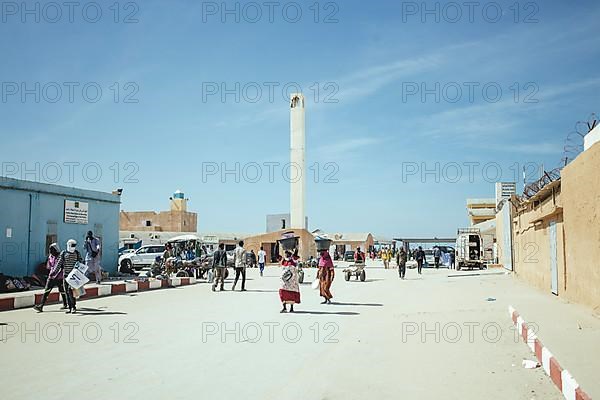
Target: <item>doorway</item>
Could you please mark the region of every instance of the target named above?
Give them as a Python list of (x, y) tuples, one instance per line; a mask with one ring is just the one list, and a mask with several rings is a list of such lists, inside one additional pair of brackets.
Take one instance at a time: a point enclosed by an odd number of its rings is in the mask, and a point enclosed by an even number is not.
[(551, 289), (553, 294), (558, 295), (558, 276), (557, 253), (557, 237), (556, 220), (551, 220), (549, 226), (550, 252), (551, 276)]

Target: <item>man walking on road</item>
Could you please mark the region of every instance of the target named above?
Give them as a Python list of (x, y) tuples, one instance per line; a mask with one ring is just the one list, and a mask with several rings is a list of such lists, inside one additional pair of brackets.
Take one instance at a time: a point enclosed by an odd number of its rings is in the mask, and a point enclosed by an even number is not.
[(422, 268), (425, 258), (425, 253), (422, 248), (420, 245), (415, 253), (415, 260), (417, 261), (418, 273), (420, 276), (422, 273)]
[(60, 251), (57, 244), (54, 243), (49, 246), (49, 254), (46, 266), (49, 270), (49, 275), (47, 279), (43, 296), (40, 304), (35, 305), (34, 308), (37, 312), (43, 312), (43, 308), (52, 290), (56, 285), (62, 298), (63, 306), (61, 309), (67, 309), (68, 307), (67, 299), (64, 284), (64, 279), (63, 272), (57, 268), (58, 260), (60, 255)]
[(234, 251), (234, 257), (235, 279), (232, 287), (232, 291), (234, 291), (240, 275), (242, 276), (242, 287), (241, 291), (246, 291), (245, 287), (246, 277), (246, 251), (243, 247), (245, 242), (239, 241), (238, 245)]
[(435, 246), (433, 250), (434, 262), (435, 268), (438, 269), (439, 269), (441, 253), (441, 251), (438, 246)]
[(71, 287), (67, 281), (69, 275), (77, 263), (82, 261), (81, 255), (77, 249), (77, 242), (73, 239), (67, 240), (67, 249), (62, 251), (59, 256), (56, 266), (56, 271), (61, 271), (64, 279), (63, 283), (66, 294), (67, 304), (69, 308), (65, 313), (76, 313), (76, 300)]
[(220, 285), (220, 291), (224, 291), (224, 286), (225, 274), (227, 266), (227, 254), (224, 249), (224, 244), (220, 243), (217, 251), (213, 253), (214, 282), (211, 290), (216, 291), (217, 285)]
[(94, 236), (92, 230), (87, 232), (86, 240), (84, 245), (86, 253), (85, 262), (91, 272), (93, 272), (95, 276), (96, 283), (99, 284), (101, 283), (102, 277), (100, 261), (100, 241)]
[(265, 252), (263, 247), (261, 245), (260, 250), (258, 253), (258, 263), (260, 271), (260, 276), (262, 277), (265, 266), (266, 260), (266, 252)]
[(403, 248), (399, 248), (401, 249), (397, 252), (396, 259), (399, 270), (399, 277), (404, 280), (405, 278), (406, 268), (407, 256), (406, 252)]

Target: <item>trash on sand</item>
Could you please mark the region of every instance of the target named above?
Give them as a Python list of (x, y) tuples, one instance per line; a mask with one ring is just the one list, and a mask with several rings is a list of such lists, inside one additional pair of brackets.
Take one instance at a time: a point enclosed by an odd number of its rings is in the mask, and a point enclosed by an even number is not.
[(491, 297), (489, 297), (485, 300), (489, 302), (496, 301), (496, 299)]
[(538, 368), (541, 366), (539, 362), (531, 360), (525, 360), (525, 358), (522, 362), (522, 366), (527, 369), (533, 369)]

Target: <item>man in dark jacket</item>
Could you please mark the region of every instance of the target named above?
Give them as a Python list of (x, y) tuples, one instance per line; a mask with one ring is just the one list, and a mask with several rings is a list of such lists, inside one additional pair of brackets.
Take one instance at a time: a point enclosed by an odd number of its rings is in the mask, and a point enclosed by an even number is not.
[(418, 273), (420, 276), (421, 274), (422, 268), (425, 258), (425, 253), (422, 248), (420, 245), (415, 253), (415, 260), (417, 261)]
[(399, 270), (399, 277), (404, 280), (406, 271), (407, 254), (403, 247), (397, 252), (396, 259)]
[(224, 243), (220, 243), (218, 249), (218, 250), (213, 253), (213, 258), (214, 280), (212, 290), (215, 291), (218, 284), (220, 284), (220, 291), (224, 291), (224, 284), (225, 276), (227, 265), (227, 254), (224, 249)]

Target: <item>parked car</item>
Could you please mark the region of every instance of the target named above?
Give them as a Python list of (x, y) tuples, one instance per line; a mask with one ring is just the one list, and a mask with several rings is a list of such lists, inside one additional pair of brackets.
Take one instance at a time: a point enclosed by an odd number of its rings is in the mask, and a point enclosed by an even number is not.
[(348, 261), (353, 262), (354, 260), (354, 251), (346, 251), (344, 255), (344, 261)]
[(424, 250), (425, 254), (425, 261), (428, 265), (429, 266), (434, 266), (435, 262), (433, 254), (433, 249), (426, 249)]
[(154, 262), (156, 258), (163, 255), (165, 249), (165, 245), (146, 245), (148, 246), (143, 246), (133, 252), (124, 254), (119, 258), (119, 266), (124, 267), (132, 268), (136, 270), (139, 270), (147, 266), (151, 266)]
[(124, 250), (120, 250), (118, 254), (119, 256), (119, 257), (125, 254), (128, 254), (133, 253), (137, 250), (135, 249), (122, 249)]

